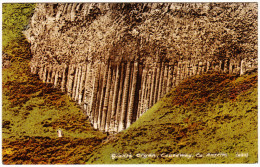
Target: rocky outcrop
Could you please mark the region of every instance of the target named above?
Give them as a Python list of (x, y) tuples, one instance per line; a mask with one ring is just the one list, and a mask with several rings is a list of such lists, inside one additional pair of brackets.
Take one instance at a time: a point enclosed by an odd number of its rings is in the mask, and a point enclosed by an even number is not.
[[(257, 67), (257, 36), (255, 15), (256, 3), (215, 4), (190, 4), (168, 3), (164, 4), (154, 3), (130, 4), (107, 4), (103, 3), (93, 4), (74, 4), (38, 4), (30, 24), (30, 28), (24, 32), (31, 44), (31, 50), (34, 56), (31, 62), (31, 69), (32, 73), (39, 75), (40, 79), (47, 83), (53, 83), (54, 87), (58, 88), (65, 92), (81, 106), (88, 116), (94, 128), (107, 132), (118, 132), (127, 128), (172, 88), (188, 77), (211, 71), (216, 71), (226, 73), (242, 74), (249, 69)], [(243, 30), (243, 37), (237, 37), (242, 28), (240, 27), (234, 29), (230, 27), (233, 23), (228, 22), (229, 17), (219, 16), (213, 12), (226, 14), (221, 8), (235, 9), (232, 14), (237, 10), (249, 12), (241, 16), (248, 16), (247, 23), (251, 25), (251, 29)], [(228, 41), (230, 37), (239, 40), (251, 36), (250, 40), (238, 42), (231, 46)], [(229, 28), (224, 36), (220, 35), (223, 28)], [(211, 30), (210, 26), (216, 26), (217, 33)], [(221, 26), (220, 18), (226, 23)], [(205, 34), (210, 39), (204, 40)], [(239, 20), (236, 15), (232, 18)], [(219, 39), (211, 38), (215, 35)], [(189, 13), (183, 9), (188, 9)], [(245, 46), (242, 51), (241, 46)]]
[[(95, 128), (108, 132), (118, 132), (128, 127), (145, 112), (167, 92), (183, 80), (191, 76), (204, 73), (210, 70), (219, 71), (230, 73), (239, 73), (241, 64), (234, 62), (228, 64), (228, 61), (223, 62), (193, 61), (189, 61), (175, 62), (174, 64), (162, 62), (160, 63), (146, 64), (142, 64), (137, 61), (127, 62), (122, 62), (119, 64), (114, 64), (111, 62), (104, 63), (96, 62), (90, 62), (86, 64), (77, 65), (71, 64), (69, 66), (63, 65), (49, 65), (38, 67), (32, 71), (40, 77), (44, 82), (53, 83), (55, 87), (67, 92), (69, 96), (80, 104), (89, 117), (91, 122)], [(252, 64), (244, 67), (251, 67)]]

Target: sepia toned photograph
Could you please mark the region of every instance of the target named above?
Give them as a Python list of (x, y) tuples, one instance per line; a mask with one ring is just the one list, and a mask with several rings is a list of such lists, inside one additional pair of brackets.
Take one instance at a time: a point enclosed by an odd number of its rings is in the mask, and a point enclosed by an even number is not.
[(2, 3), (2, 165), (75, 164), (258, 164), (258, 2), (178, 2), (99, 3), (95, 2), (81, 3)]

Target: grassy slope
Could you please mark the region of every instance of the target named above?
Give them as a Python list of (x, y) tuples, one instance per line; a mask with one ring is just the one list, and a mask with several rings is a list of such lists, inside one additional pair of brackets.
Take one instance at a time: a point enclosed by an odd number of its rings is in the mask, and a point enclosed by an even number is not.
[[(2, 120), (3, 126), (2, 130), (3, 146), (3, 162), (6, 164), (21, 163), (25, 164), (30, 163), (38, 164), (39, 163), (83, 163), (79, 160), (86, 154), (89, 154), (96, 145), (100, 144), (105, 135), (100, 132), (93, 129), (90, 123), (86, 118), (81, 109), (66, 95), (58, 90), (53, 88), (52, 85), (42, 83), (36, 76), (31, 75), (28, 68), (29, 60), (25, 59), (21, 61), (12, 61), (12, 68), (3, 69), (3, 93)], [(56, 129), (62, 128), (65, 137), (61, 139), (57, 138)]]
[(3, 3), (2, 6), (2, 36), (3, 34), (2, 43), (2, 47), (5, 48), (11, 45), (13, 45), (14, 40), (20, 39), (23, 35), (22, 36), (22, 32), (25, 28), (29, 22), (29, 19), (32, 15), (35, 4), (29, 3)]
[[(43, 83), (35, 76), (31, 75), (28, 68), (29, 60), (25, 60), (21, 61), (12, 61), (12, 68), (3, 69), (3, 95), (2, 119), (3, 126), (2, 130), (3, 146), (3, 161), (5, 164), (14, 163), (65, 163), (80, 163), (80, 157), (91, 152), (93, 147), (101, 143), (102, 139), (107, 136), (93, 129), (90, 123), (86, 118), (81, 109), (66, 95), (58, 90), (53, 88), (52, 85)], [(58, 127), (62, 129), (65, 137), (61, 139), (57, 138), (57, 132)]]
[[(200, 76), (196, 76), (184, 82), (170, 92), (150, 109), (138, 120), (126, 130), (120, 133), (110, 140), (89, 156), (88, 162), (97, 163), (257, 163), (257, 72), (252, 74), (239, 77), (221, 74), (207, 74)], [(169, 154), (177, 153), (192, 154), (193, 158), (163, 158), (159, 156), (164, 153)], [(122, 158), (112, 159), (110, 154), (117, 154), (119, 155), (130, 154), (134, 156), (131, 158)], [(206, 157), (207, 153), (226, 153), (229, 157)], [(153, 158), (143, 158), (137, 157), (137, 153), (146, 154), (154, 154), (159, 157)], [(248, 153), (248, 157), (240, 158), (236, 157), (236, 153)], [(196, 153), (204, 154), (202, 158), (195, 158)]]
[[(2, 69), (2, 140), (2, 156), (4, 164), (55, 164), (60, 163), (64, 164), (79, 163), (83, 163), (82, 158), (91, 153), (95, 146), (99, 145), (106, 136), (100, 132), (93, 129), (90, 123), (86, 118), (81, 109), (62, 92), (52, 87), (52, 85), (43, 83), (35, 76), (30, 73), (29, 64), (31, 56), (30, 51), (30, 46), (22, 35), (21, 31), (28, 21), (25, 16), (29, 17), (28, 13), (32, 13), (26, 9), (33, 10), (33, 5), (19, 4), (3, 4), (3, 40), (4, 44), (3, 48), (3, 52), (7, 53), (11, 61), (11, 67)], [(61, 138), (57, 138), (57, 131), (58, 127), (62, 129), (65, 137)], [(21, 19), (18, 23), (14, 18)], [(15, 34), (10, 35), (10, 30)]]

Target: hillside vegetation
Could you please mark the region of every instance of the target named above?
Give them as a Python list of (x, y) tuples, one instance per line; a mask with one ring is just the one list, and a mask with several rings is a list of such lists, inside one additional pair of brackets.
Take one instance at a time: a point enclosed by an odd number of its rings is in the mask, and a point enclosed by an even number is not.
[[(3, 81), (2, 105), (2, 114), (3, 162), (5, 164), (55, 164), (59, 163), (63, 164), (78, 163), (84, 163), (80, 161), (81, 157), (91, 152), (95, 146), (101, 143), (102, 139), (106, 137), (106, 135), (98, 131), (94, 130), (92, 126), (80, 108), (64, 93), (56, 89), (55, 90), (51, 84), (44, 84), (37, 77), (30, 74), (29, 63), (30, 59), (21, 59), (11, 61), (11, 67), (4, 69), (2, 77)], [(13, 47), (13, 56), (22, 58), (24, 56), (30, 54), (28, 46), (25, 41), (20, 41), (18, 46)], [(64, 138), (57, 138), (57, 131), (60, 127), (64, 134)], [(16, 51), (17, 48), (20, 52)]]
[[(256, 163), (258, 158), (257, 154), (258, 150), (257, 139), (257, 74), (256, 72), (239, 77), (231, 75), (213, 73), (194, 77), (183, 82), (171, 91), (144, 114), (133, 124), (126, 130), (113, 137), (111, 140), (104, 144), (89, 157), (87, 163)], [(178, 155), (183, 157), (173, 157)]]
[(35, 9), (35, 4), (23, 3), (22, 4), (16, 3), (5, 3), (3, 4), (2, 5), (2, 34), (3, 36), (2, 41), (2, 45), (3, 49), (7, 47), (7, 46), (14, 45), (11, 43), (16, 42), (13, 40), (24, 38), (22, 31), (26, 29), (26, 28), (29, 23), (29, 18), (32, 16), (33, 12), (34, 7)]
[[(106, 135), (98, 131), (94, 130), (86, 116), (78, 106), (73, 102), (69, 98), (66, 94), (56, 89), (50, 84), (44, 84), (36, 76), (31, 74), (29, 65), (31, 56), (29, 44), (22, 35), (20, 27), (24, 26), (28, 20), (24, 19), (21, 23), (13, 24), (17, 20), (11, 19), (14, 14), (18, 18), (25, 13), (19, 13), (29, 6), (32, 11), (34, 5), (14, 4), (3, 4), (3, 20), (5, 25), (3, 28), (3, 41), (8, 42), (3, 47), (3, 51), (9, 61), (9, 66), (2, 69), (2, 125), (2, 158), (4, 164), (60, 164), (83, 163), (81, 159), (92, 152), (95, 146), (99, 145), (106, 136)], [(57, 138), (57, 131), (60, 127), (64, 134), (64, 138)], [(12, 28), (14, 35), (10, 36), (9, 32)]]

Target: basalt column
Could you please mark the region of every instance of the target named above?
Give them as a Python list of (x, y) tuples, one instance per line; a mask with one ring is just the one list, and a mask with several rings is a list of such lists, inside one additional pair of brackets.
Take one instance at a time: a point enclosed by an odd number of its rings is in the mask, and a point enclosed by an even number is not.
[(98, 117), (97, 124), (99, 129), (101, 128), (101, 124), (102, 118), (104, 101), (106, 89), (107, 83), (108, 68), (108, 64), (106, 67), (104, 64), (103, 71), (105, 68), (105, 72), (103, 74), (103, 82), (102, 82), (100, 99), (98, 102), (99, 104)]
[(122, 109), (120, 118), (119, 123), (118, 131), (120, 131), (124, 129), (125, 129), (125, 125), (126, 113), (128, 101), (129, 84), (130, 72), (131, 68), (130, 66), (130, 62), (127, 62), (126, 75), (124, 83), (123, 93), (122, 102)]
[(149, 64), (144, 64), (137, 61), (125, 61), (116, 63), (112, 61), (102, 62), (96, 62), (88, 61), (84, 63), (78, 64), (73, 63), (69, 64), (43, 65), (33, 68), (34, 72), (38, 73), (40, 79), (47, 83), (53, 83), (54, 87), (61, 89), (62, 91), (66, 91), (68, 95), (80, 105), (95, 128), (105, 132), (115, 133), (127, 128), (152, 106), (162, 97), (174, 87), (183, 80), (191, 76), (201, 74), (211, 70), (227, 73), (241, 73), (241, 68), (243, 73), (250, 67), (254, 66), (249, 60), (237, 61), (230, 59), (221, 61), (217, 60), (213, 61), (199, 60), (193, 60), (169, 62), (156, 62)]
[(145, 96), (145, 91), (146, 85), (145, 87), (147, 80), (147, 70), (144, 65), (142, 75), (141, 85), (141, 88), (139, 92), (140, 96), (140, 98), (138, 106), (137, 118), (139, 118), (144, 111), (145, 109), (145, 102), (144, 104)]
[(106, 78), (107, 84), (105, 92), (104, 103), (104, 105), (102, 111), (101, 110), (102, 114), (101, 123), (100, 130), (104, 131), (105, 130), (105, 126), (108, 112), (107, 113), (108, 109), (108, 105), (110, 94), (109, 96), (111, 87), (111, 82), (112, 78), (111, 80), (112, 69), (110, 67), (108, 70), (108, 74)]
[(93, 70), (94, 70), (92, 77), (92, 81), (91, 85), (92, 85), (91, 93), (91, 97), (89, 101), (89, 107), (87, 107), (89, 118), (90, 116), (90, 120), (94, 125), (94, 118), (96, 111), (95, 113), (95, 109), (97, 102), (96, 103), (98, 88), (98, 82), (100, 74), (100, 68), (99, 70), (100, 66), (98, 65), (97, 64)]
[(114, 92), (115, 76), (115, 70), (113, 67), (111, 75), (111, 85), (109, 94), (108, 107), (106, 121), (105, 127), (105, 131), (109, 131), (109, 127), (111, 126), (111, 116), (112, 108), (113, 96), (115, 95)]
[(133, 118), (134, 106), (135, 97), (136, 93), (135, 94), (136, 90), (137, 79), (138, 69), (138, 62), (134, 62), (133, 74), (132, 78), (132, 82), (130, 87), (131, 89), (130, 98), (129, 105), (128, 109), (127, 116), (126, 128), (130, 126), (132, 122)]
[(73, 63), (69, 64), (43, 65), (33, 68), (34, 72), (38, 73), (40, 79), (48, 83), (53, 83), (54, 87), (61, 89), (62, 91), (66, 91), (68, 95), (80, 105), (95, 128), (107, 132), (115, 133), (127, 128), (152, 106), (162, 97), (174, 87), (183, 80), (191, 76), (201, 74), (210, 70), (213, 70), (226, 73), (244, 73), (250, 67), (254, 66), (251, 60), (236, 61), (227, 59), (229, 60), (218, 61), (194, 60), (167, 62), (155, 62), (150, 64), (146, 64), (135, 61), (129, 61), (115, 62), (111, 61), (103, 62), (95, 61), (97, 62), (88, 61), (84, 63), (77, 64)]
[(119, 124), (121, 116), (122, 109), (121, 111), (122, 104), (123, 92), (123, 91), (125, 72), (126, 72), (125, 69), (125, 65), (123, 62), (121, 65), (120, 78), (120, 82), (119, 80), (120, 85), (119, 90), (117, 101), (117, 106), (115, 120), (114, 131), (117, 132), (119, 131)]
[[(43, 83), (51, 83), (56, 88), (67, 93), (71, 100), (76, 101), (85, 113), (95, 129), (99, 129), (108, 132), (118, 132), (128, 127), (173, 88), (187, 78), (207, 72), (217, 72), (235, 74), (244, 74), (249, 70), (255, 70), (257, 66), (257, 19), (257, 3), (195, 3), (164, 3), (160, 4), (150, 3), (135, 3), (127, 4), (99, 3), (37, 3), (28, 26), (23, 32), (31, 46), (32, 59), (30, 63), (32, 74), (38, 74)], [(211, 15), (216, 11), (225, 10), (227, 7), (231, 11), (220, 15)], [(223, 35), (233, 37), (228, 43), (222, 39)], [(162, 19), (158, 16), (166, 12), (167, 19)], [(200, 13), (207, 17), (197, 17), (192, 13)], [(215, 37), (205, 41), (205, 36)], [(218, 24), (217, 20), (223, 20), (223, 24)], [(190, 8), (193, 12), (183, 12)], [(140, 17), (130, 17), (131, 13)], [(233, 34), (241, 34), (243, 31), (242, 37)], [(235, 25), (241, 27), (231, 29)], [(158, 31), (153, 28), (158, 26)]]
[(84, 88), (85, 76), (87, 72), (86, 69), (86, 65), (83, 65), (82, 70), (81, 79), (80, 77), (79, 91), (77, 96), (76, 96), (78, 99), (78, 104), (81, 104), (83, 95), (84, 95)]
[(115, 74), (113, 75), (115, 75), (115, 79), (113, 91), (113, 96), (111, 108), (111, 112), (110, 125), (108, 129), (105, 130), (112, 132), (115, 132), (115, 126), (116, 116), (117, 102), (119, 101), (117, 101), (119, 93), (120, 72), (120, 65), (117, 65)]

